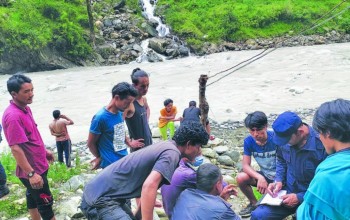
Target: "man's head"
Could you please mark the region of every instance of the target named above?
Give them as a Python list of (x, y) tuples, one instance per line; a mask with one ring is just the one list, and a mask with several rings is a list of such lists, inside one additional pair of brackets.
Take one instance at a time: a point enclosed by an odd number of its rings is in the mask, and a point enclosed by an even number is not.
[(301, 119), (296, 113), (288, 111), (285, 112), (279, 115), (272, 125), (274, 132), (273, 142), (277, 145), (280, 146), (286, 145), (288, 143), (291, 145), (295, 145), (299, 143), (303, 137), (302, 138), (301, 131), (299, 129), (303, 124)]
[(193, 107), (191, 106), (196, 107), (196, 101), (190, 101), (189, 103), (189, 107)]
[(334, 145), (334, 140), (344, 143), (350, 143), (350, 100), (338, 99), (332, 101), (323, 103), (316, 111), (313, 120), (313, 126), (320, 134), (320, 138), (322, 142), (325, 147), (328, 154), (331, 154), (335, 152)]
[(163, 104), (164, 104), (164, 106), (166, 109), (166, 111), (170, 112), (172, 108), (173, 104), (173, 100), (171, 99), (166, 99)]
[(262, 143), (266, 142), (267, 138), (267, 117), (264, 112), (258, 111), (254, 111), (256, 112), (250, 113), (248, 114), (244, 121), (246, 129), (247, 127), (251, 135), (258, 143)]
[(182, 156), (187, 158), (191, 161), (194, 161), (196, 156), (200, 155), (202, 145), (206, 145), (208, 141), (209, 137), (209, 135), (208, 134), (200, 123), (195, 121), (189, 121), (187, 122), (182, 124), (176, 131), (173, 137), (173, 139), (176, 143), (177, 146), (181, 148), (181, 150)]
[(221, 192), (223, 187), (222, 186), (222, 175), (220, 170), (216, 165), (209, 163), (204, 164), (200, 165), (197, 171), (197, 179), (196, 181), (197, 189), (210, 193), (214, 195), (220, 195)]
[(149, 86), (149, 75), (144, 71), (139, 68), (137, 68), (132, 71), (131, 78), (133, 85), (136, 89), (138, 92), (139, 96), (143, 96), (147, 94)]
[(123, 111), (127, 108), (129, 107), (130, 103), (132, 103), (138, 94), (137, 90), (130, 84), (126, 82), (121, 82), (114, 86), (112, 90), (112, 98), (117, 109), (121, 111)]
[(33, 86), (31, 82), (31, 79), (21, 74), (15, 74), (10, 77), (7, 82), (7, 87), (8, 91), (12, 97), (14, 102), (18, 105), (22, 107), (24, 107), (27, 105), (32, 103), (34, 94), (33, 91)]
[(53, 114), (54, 119), (58, 119), (60, 116), (61, 115), (60, 110), (54, 110), (52, 114)]

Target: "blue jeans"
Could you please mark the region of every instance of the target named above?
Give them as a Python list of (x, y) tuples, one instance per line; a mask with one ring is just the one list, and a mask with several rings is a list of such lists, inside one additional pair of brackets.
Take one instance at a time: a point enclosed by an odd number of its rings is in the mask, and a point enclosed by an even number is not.
[(120, 203), (116, 201), (110, 200), (107, 205), (106, 203), (101, 207), (93, 207), (88, 205), (85, 201), (84, 196), (81, 203), (80, 208), (85, 216), (89, 220), (133, 220), (135, 219), (130, 209), (126, 203)]
[(288, 208), (284, 206), (273, 206), (263, 205), (259, 205), (251, 214), (251, 220), (279, 220), (283, 219), (288, 216), (294, 214), (296, 211), (297, 207), (293, 208)]
[(56, 141), (57, 150), (58, 156), (58, 161), (62, 163), (64, 162), (63, 159), (63, 151), (65, 155), (66, 166), (69, 167), (71, 166), (71, 156), (70, 158), (71, 150), (71, 142), (70, 140), (66, 140), (64, 141)]

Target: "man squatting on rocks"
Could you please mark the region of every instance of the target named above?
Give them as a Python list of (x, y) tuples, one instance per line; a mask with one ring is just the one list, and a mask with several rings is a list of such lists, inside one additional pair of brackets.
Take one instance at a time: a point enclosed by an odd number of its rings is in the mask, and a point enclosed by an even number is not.
[(6, 139), (10, 147), (17, 164), (16, 171), (16, 175), (27, 189), (26, 193), (27, 207), (33, 220), (40, 220), (41, 218), (45, 220), (56, 220), (52, 208), (53, 198), (49, 188), (47, 177), (49, 166), (48, 161), (52, 162), (54, 159), (53, 153), (46, 149), (34, 119), (30, 108), (28, 105), (32, 103), (34, 94), (31, 79), (21, 74), (17, 74), (10, 77), (7, 83), (7, 87), (8, 91), (12, 97), (10, 104), (6, 109), (3, 115), (2, 122)]
[(251, 220), (281, 220), (289, 215), (294, 214), (299, 205), (303, 202), (305, 193), (310, 183), (314, 176), (317, 167), (327, 156), (325, 149), (319, 137), (319, 134), (310, 126), (304, 123), (296, 113), (288, 111), (279, 115), (272, 125), (274, 131), (273, 142), (278, 145), (277, 152), (276, 173), (274, 183), (270, 183), (267, 189), (267, 192), (274, 197), (278, 195), (276, 194), (282, 189), (287, 190), (287, 194), (281, 197), (283, 200), (281, 206), (259, 205), (251, 214)]
[(137, 95), (136, 89), (127, 82), (121, 82), (114, 86), (112, 90), (112, 97), (108, 105), (104, 107), (94, 115), (91, 122), (87, 145), (90, 151), (96, 158), (91, 161), (93, 169), (104, 168), (116, 161), (122, 158), (128, 154), (127, 147), (136, 148), (142, 147), (145, 144), (140, 140), (130, 140), (126, 135), (123, 117), (123, 111), (129, 107), (130, 103), (132, 103)]
[(56, 144), (58, 157), (58, 161), (63, 164), (63, 151), (65, 155), (66, 166), (71, 168), (71, 142), (69, 134), (68, 135), (67, 125), (73, 125), (74, 123), (71, 119), (64, 115), (58, 110), (54, 110), (53, 113), (54, 120), (50, 123), (49, 127), (51, 134), (52, 135), (56, 137)]
[[(94, 177), (85, 187), (81, 204), (81, 208), (85, 216), (89, 219), (99, 219), (103, 220), (110, 219), (141, 219), (140, 213), (142, 215), (142, 220), (153, 220), (153, 212), (158, 188), (164, 184), (169, 184), (181, 157), (185, 157), (194, 162), (195, 157), (201, 153), (201, 146), (207, 144), (209, 136), (201, 124), (194, 122), (189, 122), (177, 130), (172, 140), (158, 142), (143, 149), (132, 153), (107, 167)], [(135, 215), (132, 214), (129, 208), (125, 203), (126, 199), (136, 198), (140, 197), (141, 202), (140, 206)]]
[[(149, 75), (144, 71), (139, 68), (137, 68), (132, 71), (131, 78), (133, 87), (137, 90), (138, 94), (135, 99), (125, 111), (124, 110), (123, 116), (125, 119), (128, 128), (129, 136), (132, 140), (138, 140), (144, 142), (143, 148), (152, 144), (152, 136), (151, 131), (149, 125), (150, 109), (148, 105), (147, 100), (145, 96), (147, 94), (149, 86)], [(131, 153), (132, 152), (137, 150), (141, 148), (130, 148)]]
[[(246, 208), (242, 209), (239, 213), (242, 217), (246, 217), (250, 216), (251, 212), (256, 208), (257, 200), (253, 193), (252, 186), (256, 186), (258, 191), (262, 194), (266, 194), (268, 185), (274, 181), (276, 170), (276, 150), (277, 146), (273, 143), (273, 138), (274, 132), (266, 130), (268, 125), (266, 114), (260, 111), (255, 111), (255, 112), (248, 114), (244, 121), (245, 127), (248, 128), (250, 135), (244, 139), (244, 150), (242, 164), (243, 171), (238, 174), (236, 178), (239, 188), (248, 199), (250, 203)], [(256, 171), (251, 165), (251, 157), (252, 155), (260, 167), (260, 171)]]

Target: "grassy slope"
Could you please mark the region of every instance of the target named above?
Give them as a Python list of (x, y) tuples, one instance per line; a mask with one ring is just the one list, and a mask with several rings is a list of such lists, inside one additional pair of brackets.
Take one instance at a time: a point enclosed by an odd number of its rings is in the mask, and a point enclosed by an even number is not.
[(88, 22), (85, 3), (85, 0), (73, 0), (69, 1), (59, 0), (18, 0), (5, 7), (0, 5), (0, 32), (2, 33), (0, 39), (0, 53), (24, 48), (36, 51), (48, 45), (54, 47), (68, 56), (79, 57), (83, 57), (89, 54), (91, 48), (87, 42), (85, 29), (88, 29)]
[[(244, 40), (251, 38), (268, 38), (283, 35), (287, 33), (297, 33), (315, 21), (338, 4), (341, 0), (313, 0), (309, 1), (305, 0), (237, 0), (233, 1), (219, 0), (212, 1), (206, 0), (162, 0), (158, 2), (159, 12), (165, 15), (166, 23), (170, 25), (174, 31), (184, 37), (188, 38), (188, 42), (192, 44), (200, 44), (206, 41), (215, 42), (219, 42), (223, 40), (231, 41)], [(350, 14), (348, 10), (347, 12), (312, 32), (305, 34), (319, 33), (323, 33), (330, 30), (337, 30), (346, 32), (350, 32)], [(350, 3), (344, 3), (337, 11), (344, 9)]]

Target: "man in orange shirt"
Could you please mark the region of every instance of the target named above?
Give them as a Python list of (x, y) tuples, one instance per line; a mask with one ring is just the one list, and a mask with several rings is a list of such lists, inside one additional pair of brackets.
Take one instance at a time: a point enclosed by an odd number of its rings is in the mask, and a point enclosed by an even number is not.
[(167, 140), (167, 130), (169, 130), (169, 139), (172, 139), (173, 135), (174, 137), (175, 128), (174, 121), (178, 121), (180, 119), (175, 119), (175, 117), (177, 113), (177, 109), (174, 105), (173, 107), (173, 100), (171, 99), (166, 99), (164, 102), (164, 104), (165, 108), (161, 109), (160, 114), (158, 126), (159, 127), (162, 138), (162, 140)]
[(58, 161), (62, 163), (63, 163), (63, 151), (65, 154), (65, 158), (66, 166), (69, 167), (71, 166), (71, 161), (70, 157), (71, 151), (71, 141), (68, 133), (67, 126), (68, 125), (73, 125), (74, 123), (71, 119), (66, 116), (61, 114), (59, 110), (54, 110), (53, 113), (54, 120), (50, 123), (49, 128), (52, 135), (56, 137), (56, 142), (58, 157)]

